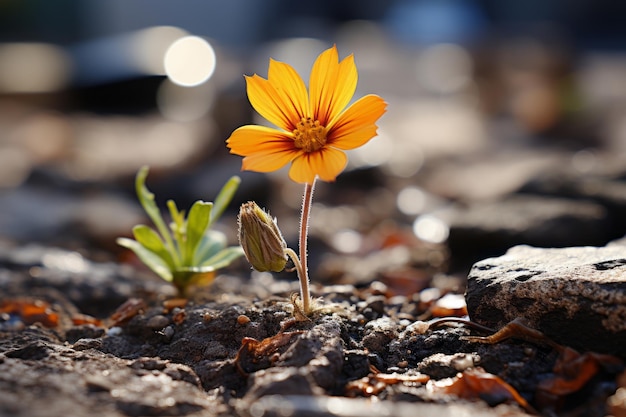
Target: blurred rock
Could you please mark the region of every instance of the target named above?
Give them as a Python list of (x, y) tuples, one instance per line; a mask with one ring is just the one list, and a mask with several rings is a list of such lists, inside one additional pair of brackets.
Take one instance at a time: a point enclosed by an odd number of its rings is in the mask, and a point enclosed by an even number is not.
[(176, 292), (171, 285), (155, 276), (139, 273), (127, 265), (122, 265), (112, 262), (92, 262), (77, 252), (35, 245), (13, 248), (0, 245), (0, 290), (5, 297), (17, 294), (29, 294), (33, 296), (40, 294), (45, 298), (56, 297), (58, 301), (75, 306), (83, 313), (102, 318), (106, 317), (129, 298), (138, 295), (151, 296), (172, 295)]
[[(435, 160), (429, 163), (424, 172), (422, 180), (426, 189), (440, 196), (467, 201), (472, 201), (499, 198), (517, 190), (531, 179), (545, 172), (553, 172), (555, 167), (563, 166), (567, 159), (564, 154), (560, 152), (548, 151), (544, 149), (534, 150), (526, 148), (513, 147), (509, 149), (491, 149), (464, 156), (460, 158), (454, 158)], [(507, 144), (499, 143), (493, 145), (500, 146)]]
[(517, 318), (524, 318), (530, 327), (541, 331), (556, 342), (583, 350), (614, 354), (626, 357), (626, 260), (626, 249), (622, 246), (615, 245), (604, 247), (579, 247), (546, 249), (523, 246), (513, 247), (502, 257), (486, 259), (475, 264), (469, 274), (466, 298), (469, 315), (474, 322), (498, 329)]
[(451, 253), (450, 258), (455, 267), (463, 267), (486, 257), (499, 255), (512, 246), (522, 244), (544, 247), (561, 247), (585, 245), (604, 245), (612, 238), (614, 233), (605, 208), (593, 202), (521, 194), (509, 196), (501, 200), (480, 202), (463, 207), (457, 206), (439, 214), (450, 226), (449, 245)]
[(624, 214), (626, 210), (626, 182), (618, 178), (590, 175), (556, 175), (542, 176), (531, 181), (524, 185), (520, 191), (542, 195), (569, 198), (577, 200), (591, 201), (600, 204), (607, 210), (607, 214), (612, 224), (613, 238), (623, 235), (626, 231), (626, 218)]
[(115, 237), (130, 235), (133, 226), (146, 221), (139, 202), (134, 202), (118, 193), (94, 192), (85, 191), (75, 192), (68, 190), (72, 185), (66, 183), (57, 189), (53, 186), (33, 186), (27, 185), (0, 193), (0, 235), (7, 239), (11, 239), (20, 242), (29, 242), (52, 243), (67, 247), (79, 242), (89, 241), (99, 247), (114, 248)]

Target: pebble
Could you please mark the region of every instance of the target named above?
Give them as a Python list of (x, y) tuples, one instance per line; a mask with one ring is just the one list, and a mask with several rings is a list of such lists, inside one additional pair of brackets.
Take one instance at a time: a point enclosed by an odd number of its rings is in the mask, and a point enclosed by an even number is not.
[(167, 327), (163, 329), (163, 334), (168, 340), (172, 338), (175, 332), (175, 329), (171, 326), (167, 326)]
[(505, 255), (476, 262), (469, 273), (466, 299), (469, 316), (475, 322), (498, 329), (517, 318), (523, 318), (530, 327), (540, 331), (557, 342), (580, 350), (614, 354), (626, 358), (626, 247), (619, 245), (599, 247), (538, 248), (523, 245), (511, 248)]
[(168, 318), (164, 316), (159, 314), (151, 317), (146, 324), (147, 327), (153, 330), (160, 330), (167, 326), (170, 322)]
[(102, 339), (101, 339), (82, 338), (84, 339), (80, 339), (73, 344), (72, 348), (77, 351), (80, 351), (90, 349), (97, 349), (101, 347), (102, 345)]
[(108, 329), (107, 334), (109, 336), (118, 336), (122, 334), (123, 333), (123, 329), (122, 328), (118, 326), (115, 326)]

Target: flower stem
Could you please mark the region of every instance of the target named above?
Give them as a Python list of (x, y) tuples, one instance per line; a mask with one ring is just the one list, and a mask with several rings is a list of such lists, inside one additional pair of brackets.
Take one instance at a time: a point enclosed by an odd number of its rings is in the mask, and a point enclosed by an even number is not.
[[(310, 307), (309, 301), (309, 297), (304, 298), (304, 292), (308, 293), (308, 285), (307, 278), (304, 272), (302, 265), (298, 256), (294, 250), (290, 248), (283, 249), (285, 254), (290, 257), (295, 266), (298, 276), (300, 283), (300, 288), (303, 306), (302, 311), (305, 315), (308, 314)], [(305, 283), (303, 286), (303, 282)]]
[(308, 227), (314, 187), (314, 182), (305, 184), (301, 213), (299, 242), (299, 246), (301, 269), (301, 273), (299, 273), (300, 287), (301, 295), (303, 306), (303, 310), (305, 314), (309, 314), (311, 309), (310, 302), (309, 280), (307, 264), (307, 243)]

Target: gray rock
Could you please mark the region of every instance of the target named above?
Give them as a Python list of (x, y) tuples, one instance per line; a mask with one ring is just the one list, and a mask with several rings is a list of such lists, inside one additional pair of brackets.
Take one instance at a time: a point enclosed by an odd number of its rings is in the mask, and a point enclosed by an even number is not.
[(500, 328), (516, 318), (524, 318), (531, 327), (541, 331), (556, 342), (580, 349), (615, 354), (626, 357), (626, 248), (618, 245), (603, 247), (537, 248), (526, 246), (518, 246), (510, 249), (504, 256), (486, 259), (475, 264), (470, 271), (466, 296), (468, 311), (472, 320), (489, 327)]
[[(164, 361), (156, 367), (143, 363), (112, 357), (94, 349), (75, 349), (54, 338), (51, 332), (32, 326), (27, 333), (2, 333), (0, 347), (0, 415), (21, 417), (66, 416), (92, 415), (96, 409), (99, 416), (112, 417), (151, 415), (185, 416), (197, 413), (210, 417), (217, 415), (218, 405), (208, 399), (206, 393), (200, 386), (198, 378), (189, 367)], [(28, 349), (14, 347), (23, 343), (28, 343)]]
[(268, 395), (301, 395), (310, 396), (316, 394), (321, 395), (322, 391), (318, 388), (306, 369), (293, 367), (286, 368), (272, 368), (261, 370), (251, 375), (249, 382), (250, 388), (244, 399), (252, 403), (262, 397)]
[(468, 266), (481, 259), (488, 257), (501, 255), (507, 248), (522, 244), (544, 247), (566, 247), (570, 246), (603, 245), (615, 237), (605, 208), (595, 202), (519, 194), (509, 196), (501, 200), (477, 202), (465, 207), (459, 206), (441, 213), (440, 217), (449, 225), (450, 230), (448, 242), (451, 252), (451, 259), (457, 262), (466, 262)]
[(92, 261), (78, 252), (55, 247), (51, 247), (34, 244), (23, 246), (0, 245), (0, 292), (7, 295), (22, 294), (38, 295), (49, 299), (52, 292), (57, 295), (56, 301), (63, 301), (70, 313), (80, 312), (97, 317), (106, 317), (129, 298), (140, 295), (147, 297), (151, 295), (175, 295), (175, 290), (171, 284), (150, 273), (143, 273), (127, 265), (123, 265), (113, 262), (102, 262)]
[(622, 216), (626, 208), (626, 183), (623, 179), (600, 176), (562, 175), (556, 173), (552, 175), (545, 175), (530, 181), (521, 188), (521, 192), (580, 200), (592, 201), (601, 205), (606, 209), (613, 225), (612, 229), (616, 237), (626, 232), (626, 217)]

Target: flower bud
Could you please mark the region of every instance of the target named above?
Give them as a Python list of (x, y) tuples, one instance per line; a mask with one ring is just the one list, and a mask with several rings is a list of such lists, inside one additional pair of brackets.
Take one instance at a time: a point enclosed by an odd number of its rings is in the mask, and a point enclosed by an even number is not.
[(272, 218), (254, 202), (248, 202), (241, 205), (238, 219), (240, 244), (244, 251), (246, 257), (254, 269), (261, 272), (268, 271), (279, 272), (283, 270), (287, 262), (287, 255), (285, 254), (286, 244), (278, 227), (275, 219)]

